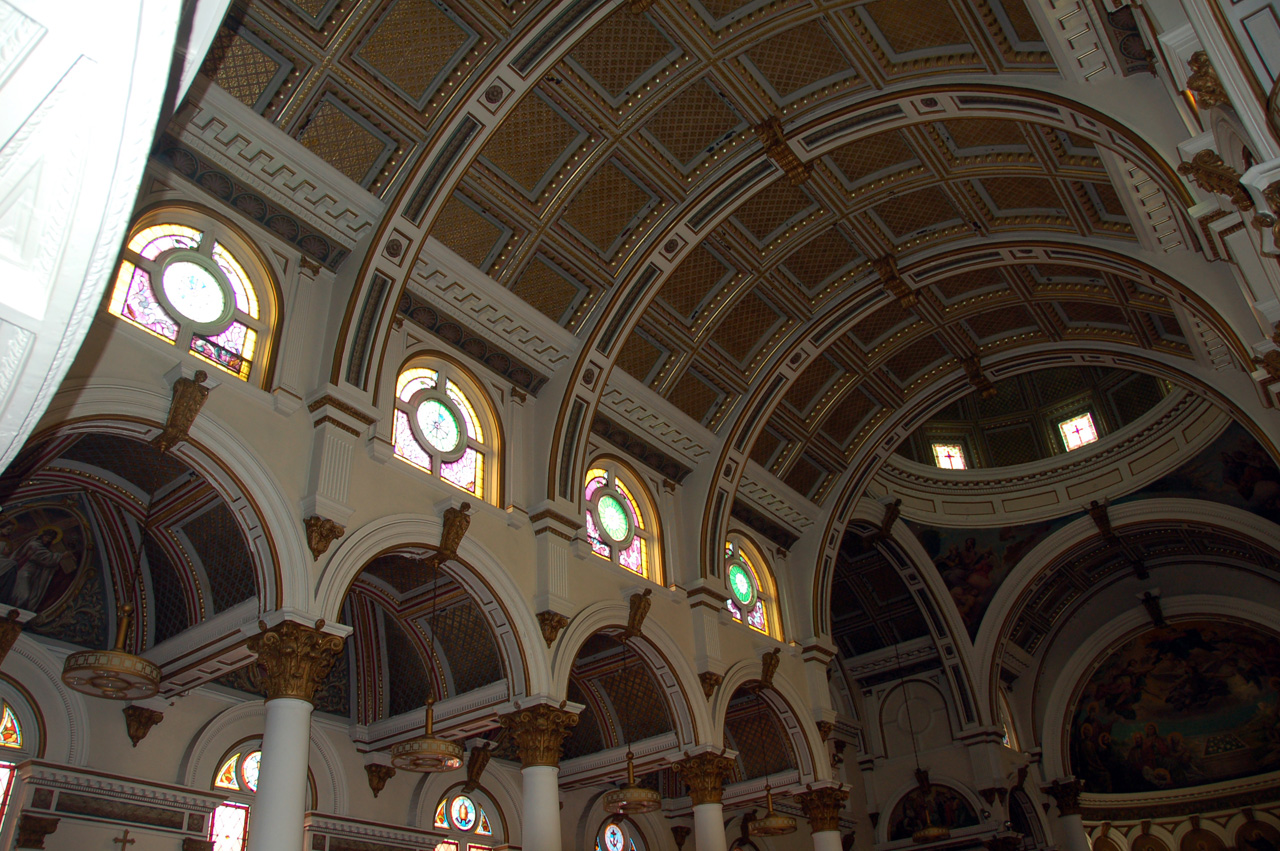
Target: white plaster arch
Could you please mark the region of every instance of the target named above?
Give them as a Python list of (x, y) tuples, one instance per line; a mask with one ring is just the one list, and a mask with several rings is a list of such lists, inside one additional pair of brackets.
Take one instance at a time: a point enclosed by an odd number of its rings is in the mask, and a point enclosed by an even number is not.
[[(210, 719), (191, 740), (180, 764), (177, 782), (186, 787), (200, 789), (209, 788), (224, 754), (238, 742), (250, 737), (262, 735), (265, 721), (265, 702), (256, 700), (236, 704)], [(320, 724), (313, 718), (310, 728), (310, 746), (308, 764), (316, 785), (316, 809), (337, 815), (347, 815), (349, 796), (338, 748)]]
[[(899, 712), (910, 696), (908, 685), (917, 684), (926, 687), (940, 702), (941, 709), (947, 725), (945, 736), (948, 742), (953, 740), (961, 725), (955, 708), (938, 685), (921, 676), (912, 676), (897, 682), (878, 696), (878, 705), (876, 715), (876, 725), (881, 751), (888, 758), (903, 757), (904, 753), (890, 753), (889, 743), (885, 728), (889, 711), (890, 697), (901, 691), (903, 704), (899, 704)], [(925, 733), (927, 729), (919, 729), (915, 734), (917, 740)], [(935, 710), (930, 709), (931, 716)]]
[[(1023, 595), (1043, 572), (1072, 547), (1097, 535), (1097, 528), (1092, 519), (1086, 514), (1048, 536), (1025, 556), (998, 590), (984, 616), (974, 647), (978, 688), (975, 698), (983, 712), (991, 713), (995, 679), (1002, 652), (1006, 622), (1014, 615)], [(1169, 498), (1151, 498), (1112, 506), (1108, 513), (1114, 528), (1121, 531), (1123, 526), (1148, 521), (1172, 523), (1182, 519), (1206, 522), (1240, 533), (1280, 552), (1280, 527), (1245, 510), (1205, 500)]]
[[(1095, 630), (1089, 640), (1077, 648), (1070, 661), (1058, 675), (1045, 706), (1044, 729), (1059, 729), (1052, 724), (1061, 724), (1062, 735), (1045, 737), (1041, 744), (1045, 777), (1056, 778), (1069, 776), (1064, 748), (1072, 700), (1076, 687), (1100, 657), (1130, 635), (1150, 627), (1150, 619), (1140, 607), (1116, 616)], [(1193, 615), (1222, 616), (1254, 623), (1268, 630), (1275, 630), (1275, 607), (1252, 600), (1196, 594), (1161, 599), (1164, 616), (1169, 619)]]
[[(689, 664), (687, 650), (651, 619), (645, 621), (643, 634), (627, 644), (645, 660), (671, 707), (676, 732), (681, 747), (686, 748), (700, 743), (702, 736), (714, 726), (696, 673)], [(628, 620), (630, 606), (612, 602), (599, 602), (586, 607), (576, 615), (558, 638), (552, 658), (551, 695), (561, 698), (565, 697), (573, 664), (580, 648), (592, 635), (604, 629), (624, 627)]]
[[(459, 582), (485, 614), (502, 658), (511, 697), (549, 693), (551, 675), (540, 627), (523, 593), (500, 562), (472, 538), (464, 538), (459, 546), (458, 559), (450, 561), (443, 569)], [(426, 541), (439, 541), (443, 523), (436, 515), (400, 514), (377, 519), (346, 535), (316, 582), (314, 610), (329, 621), (340, 622), (342, 604), (350, 585), (368, 563), (381, 554), (399, 548), (423, 548)]]
[[(912, 779), (900, 783), (883, 801), (882, 816), (875, 828), (876, 843), (888, 842), (888, 833), (893, 812), (905, 796), (920, 786)], [(958, 792), (967, 802), (975, 814), (981, 813), (986, 807), (977, 794), (963, 781), (948, 773), (931, 769), (929, 773), (930, 784), (946, 786)], [(987, 827), (981, 821), (974, 828)]]
[[(800, 709), (809, 705), (808, 701), (783, 674), (781, 668), (774, 676), (771, 688), (762, 689), (760, 694), (781, 720), (797, 763), (800, 784), (831, 779), (832, 772), (828, 759), (815, 759), (815, 753), (826, 754), (821, 737), (812, 718)], [(714, 694), (709, 708), (713, 722), (710, 732), (701, 743), (720, 748), (724, 743), (724, 721), (732, 696), (741, 685), (760, 677), (760, 661), (754, 658), (740, 661), (728, 668)]]
[[(173, 455), (206, 474), (225, 494), (239, 492), (245, 497), (243, 510), (233, 502), (230, 507), (243, 524), (248, 508), (261, 523), (261, 530), (245, 530), (251, 547), (256, 548), (260, 570), (257, 575), (260, 612), (289, 607), (307, 611), (310, 601), (308, 566), (313, 563), (296, 505), (286, 496), (287, 492), (268, 465), (263, 464), (253, 448), (245, 444), (235, 429), (223, 425), (215, 414), (202, 410), (189, 431), (198, 449), (184, 442), (172, 449)], [(115, 379), (110, 382), (66, 381), (51, 403), (38, 431), (103, 431), (146, 441), (158, 434), (167, 417), (171, 398), (167, 386)], [(219, 388), (229, 392), (263, 393), (248, 386)]]
[(87, 707), (83, 696), (65, 686), (60, 679), (66, 652), (46, 647), (32, 636), (21, 634), (4, 660), (4, 673), (15, 680), (30, 693), (43, 722), (43, 760), (76, 766), (87, 766), (90, 750), (90, 726)]
[[(498, 818), (506, 833), (500, 837), (495, 833), (494, 842), (500, 839), (503, 846), (520, 846), (522, 830), (521, 819), (522, 791), (519, 785), (520, 774), (507, 770), (491, 762), (483, 775), (478, 786), (480, 792), (491, 800), (500, 811)], [(433, 830), (435, 808), (443, 795), (466, 780), (465, 771), (458, 774), (444, 773), (424, 773), (417, 781), (410, 797), (408, 813), (408, 825), (424, 830)]]

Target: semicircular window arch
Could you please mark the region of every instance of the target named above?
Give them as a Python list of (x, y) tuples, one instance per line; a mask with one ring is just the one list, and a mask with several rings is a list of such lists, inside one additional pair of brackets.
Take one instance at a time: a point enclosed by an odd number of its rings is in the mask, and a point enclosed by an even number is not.
[(159, 339), (176, 346), (225, 374), (261, 384), (265, 379), (275, 311), (274, 286), (266, 266), (257, 257), (246, 238), (224, 225), (186, 210), (161, 210), (151, 212), (135, 225), (123, 249), (107, 307), (109, 313)]
[(724, 548), (724, 573), (727, 595), (726, 606), (732, 618), (758, 632), (782, 640), (777, 587), (770, 568), (759, 548), (746, 536), (731, 532)]
[(488, 851), (504, 842), (502, 821), (495, 806), (479, 789), (468, 793), (459, 785), (446, 792), (437, 803), (432, 822), (433, 829), (444, 833), (447, 838), (435, 847), (441, 851)]
[(405, 463), (492, 504), (496, 504), (498, 490), (500, 435), (497, 420), (487, 396), (472, 376), (459, 366), (442, 359), (421, 359), (412, 362), (400, 372), (396, 384), (393, 443), (395, 456)]
[(594, 851), (646, 851), (647, 845), (643, 834), (635, 824), (628, 818), (611, 817), (602, 824), (597, 832)]
[(661, 585), (660, 539), (657, 514), (647, 490), (637, 476), (626, 466), (610, 458), (598, 458), (589, 467), (584, 480), (583, 492), (587, 538), (594, 555)]

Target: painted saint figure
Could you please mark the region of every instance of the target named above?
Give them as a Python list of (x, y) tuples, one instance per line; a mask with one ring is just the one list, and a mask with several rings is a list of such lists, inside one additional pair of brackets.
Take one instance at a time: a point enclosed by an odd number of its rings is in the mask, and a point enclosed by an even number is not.
[(56, 528), (46, 526), (34, 537), (22, 544), (12, 555), (0, 556), (0, 595), (6, 599), (7, 604), (32, 611), (38, 610), (52, 579), (59, 568), (64, 572), (73, 572), (75, 566), (69, 553), (53, 550), (62, 537), (62, 532)]

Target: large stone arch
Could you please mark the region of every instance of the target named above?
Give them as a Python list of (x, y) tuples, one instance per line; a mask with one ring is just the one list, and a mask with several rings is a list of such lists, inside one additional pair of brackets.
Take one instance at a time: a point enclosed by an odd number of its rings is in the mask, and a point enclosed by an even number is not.
[[(628, 640), (628, 644), (645, 662), (664, 695), (671, 710), (680, 748), (688, 748), (701, 743), (703, 735), (714, 726), (704, 700), (700, 700), (701, 687), (696, 673), (689, 664), (687, 650), (651, 619), (645, 623), (642, 635)], [(551, 695), (563, 699), (567, 692), (571, 670), (580, 649), (589, 638), (602, 630), (621, 629), (628, 623), (629, 607), (620, 603), (602, 602), (590, 605), (575, 615), (556, 641), (552, 661)]]
[[(760, 696), (782, 722), (790, 747), (796, 759), (800, 784), (831, 779), (832, 771), (814, 719), (802, 710), (809, 702), (783, 674), (774, 677), (771, 687), (761, 689)], [(710, 710), (714, 725), (702, 743), (718, 748), (722, 747), (725, 734), (725, 719), (730, 702), (738, 688), (760, 677), (760, 663), (758, 659), (741, 660), (729, 667), (711, 699)]]
[[(482, 546), (469, 537), (459, 545), (458, 558), (450, 561), (444, 569), (463, 586), (481, 608), (493, 633), (507, 676), (510, 700), (532, 694), (550, 693), (551, 673), (546, 654), (539, 643), (543, 641), (540, 628), (524, 594), (504, 567)], [(346, 535), (318, 579), (315, 587), (314, 610), (328, 620), (339, 621), (347, 589), (368, 563), (378, 556), (397, 549), (434, 550), (442, 529), (441, 519), (428, 515), (402, 514), (378, 519)]]
[(20, 684), (35, 705), (31, 708), (39, 714), (41, 723), (40, 758), (53, 762), (76, 766), (88, 765), (91, 741), (88, 708), (83, 696), (65, 686), (61, 679), (63, 660), (48, 651), (42, 643), (27, 635), (20, 635), (4, 661), (4, 673)]

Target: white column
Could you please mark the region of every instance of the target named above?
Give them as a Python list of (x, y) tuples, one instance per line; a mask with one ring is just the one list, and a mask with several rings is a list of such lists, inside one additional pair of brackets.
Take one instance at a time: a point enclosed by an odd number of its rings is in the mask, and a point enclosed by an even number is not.
[(1059, 815), (1055, 824), (1058, 843), (1062, 851), (1091, 851), (1087, 834), (1082, 821), (1082, 816), (1077, 813), (1066, 815)]
[(248, 851), (301, 851), (303, 844), (303, 819), (307, 806), (310, 721), (313, 706), (308, 700), (282, 697), (266, 701), (259, 788), (251, 812)]
[(814, 851), (842, 851), (841, 838), (839, 831), (821, 831), (812, 834)]
[(723, 808), (721, 803), (719, 801), (712, 803), (703, 803), (693, 806), (695, 847), (696, 851), (727, 851), (727, 843), (723, 818)]
[(562, 844), (558, 779), (559, 766), (545, 765), (530, 765), (522, 768), (523, 804), (523, 847), (543, 851), (561, 851)]

